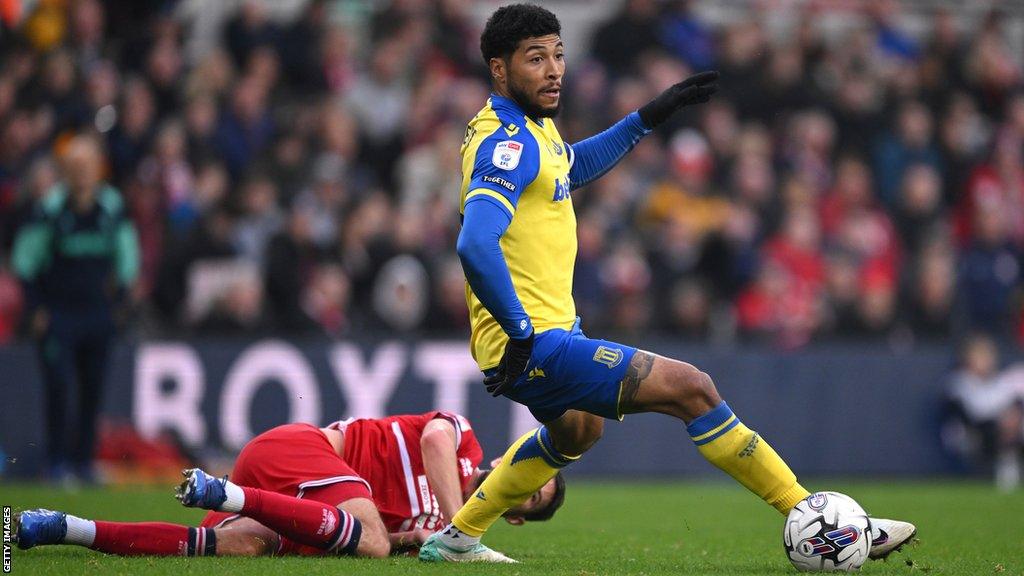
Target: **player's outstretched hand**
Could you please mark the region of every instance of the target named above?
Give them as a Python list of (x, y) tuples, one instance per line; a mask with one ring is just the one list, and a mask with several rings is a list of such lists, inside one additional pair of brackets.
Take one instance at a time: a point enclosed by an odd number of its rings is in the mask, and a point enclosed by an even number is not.
[(716, 71), (705, 71), (689, 77), (682, 81), (670, 87), (638, 110), (641, 119), (646, 126), (652, 129), (661, 124), (680, 108), (694, 104), (707, 102), (717, 90), (717, 81), (720, 74)]
[(521, 339), (509, 338), (503, 355), (494, 374), (485, 378), (484, 383), (487, 390), (492, 396), (502, 395), (511, 388), (515, 382), (525, 371), (531, 356), (534, 340), (534, 331), (528, 337)]

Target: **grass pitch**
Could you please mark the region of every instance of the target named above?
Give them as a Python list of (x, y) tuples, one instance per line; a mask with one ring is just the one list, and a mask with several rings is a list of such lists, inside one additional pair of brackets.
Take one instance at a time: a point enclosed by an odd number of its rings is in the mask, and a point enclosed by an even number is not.
[[(516, 528), (503, 523), (488, 534), (487, 543), (521, 561), (520, 565), (425, 565), (412, 558), (394, 558), (382, 561), (341, 558), (125, 558), (103, 555), (83, 548), (59, 546), (13, 551), (13, 574), (67, 575), (72, 574), (132, 575), (233, 574), (371, 575), (498, 574), (512, 576), (555, 574), (571, 576), (616, 575), (729, 575), (796, 574), (781, 550), (782, 517), (737, 486), (721, 483), (600, 483), (571, 481), (565, 506), (553, 521)], [(807, 485), (848, 493), (874, 514), (914, 521), (919, 527), (919, 544), (894, 555), (886, 562), (869, 562), (861, 572), (868, 574), (947, 575), (1024, 575), (1024, 493), (998, 494), (987, 484), (889, 482), (885, 483), (811, 482)], [(0, 484), (0, 504), (16, 508), (51, 507), (89, 518), (128, 521), (159, 520), (190, 524), (198, 523), (202, 513), (181, 508), (171, 497), (171, 487), (58, 492), (43, 486)]]

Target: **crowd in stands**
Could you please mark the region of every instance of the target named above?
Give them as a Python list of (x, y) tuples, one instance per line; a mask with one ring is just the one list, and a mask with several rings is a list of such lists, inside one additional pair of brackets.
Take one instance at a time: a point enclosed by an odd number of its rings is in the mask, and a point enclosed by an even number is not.
[[(601, 130), (695, 70), (718, 69), (721, 89), (711, 102), (673, 118), (602, 179), (573, 192), (580, 237), (574, 296), (587, 333), (597, 336), (662, 333), (673, 338), (720, 342), (757, 341), (792, 349), (818, 341), (853, 338), (898, 343), (944, 341), (976, 330), (1024, 346), (1022, 279), (1024, 236), (1024, 87), (1020, 55), (1011, 48), (1005, 15), (995, 11), (975, 22), (943, 10), (923, 14), (926, 30), (907, 31), (897, 2), (876, 0), (840, 5), (850, 25), (825, 31), (822, 12), (805, 7), (786, 34), (771, 33), (755, 3), (725, 23), (709, 22), (691, 1), (628, 0), (593, 28), (586, 53), (569, 53), (559, 130), (570, 144)], [(478, 43), (482, 25), (468, 1), (396, 0), (358, 5), (310, 0), (292, 22), (272, 20), (261, 1), (243, 1), (206, 49), (186, 49), (199, 22), (182, 15), (182, 2), (40, 1), (0, 32), (0, 341), (16, 336), (22, 323), (20, 289), (7, 264), (15, 232), (60, 177), (62, 145), (75, 133), (95, 132), (106, 145), (108, 179), (124, 197), (140, 239), (142, 274), (125, 300), (136, 330), (146, 334), (295, 334), (345, 337), (366, 331), (467, 335), (464, 281), (454, 245), (459, 229), (460, 149), (467, 121), (482, 107), (490, 90)]]

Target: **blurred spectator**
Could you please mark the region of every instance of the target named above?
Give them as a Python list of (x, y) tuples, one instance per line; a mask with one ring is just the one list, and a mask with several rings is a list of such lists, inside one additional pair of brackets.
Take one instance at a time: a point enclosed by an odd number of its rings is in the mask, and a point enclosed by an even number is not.
[(235, 278), (223, 289), (219, 290), (197, 324), (198, 329), (207, 333), (230, 336), (259, 335), (266, 327), (266, 321), (263, 311), (263, 294), (262, 287), (258, 281), (250, 276), (242, 275)]
[(944, 341), (951, 336), (959, 320), (954, 308), (956, 284), (955, 256), (946, 239), (938, 239), (930, 242), (928, 246), (922, 248), (907, 279), (907, 285), (905, 297), (907, 320), (912, 333), (923, 340)]
[(994, 335), (1007, 335), (1015, 316), (1010, 307), (1014, 304), (1013, 297), (1020, 286), (1021, 274), (1021, 253), (1010, 243), (1006, 215), (1000, 203), (977, 204), (975, 212), (976, 237), (964, 252), (958, 273), (960, 293), (964, 299), (968, 322), (971, 328), (985, 331)]
[[(99, 140), (85, 134), (70, 140), (64, 154), (64, 180), (36, 204), (32, 220), (19, 232), (12, 254), (12, 264), (25, 289), (27, 315), (33, 336), (37, 339), (46, 388), (48, 453), (51, 479), (57, 482), (72, 478), (88, 483), (94, 481), (93, 462), (97, 417), (118, 310), (135, 283), (139, 267), (138, 246), (135, 231), (126, 213), (120, 194), (102, 179), (104, 157)], [(79, 398), (73, 419), (67, 416), (67, 400), (73, 396)], [(73, 423), (73, 435), (68, 423)]]
[(155, 116), (155, 107), (151, 90), (145, 80), (134, 78), (126, 81), (121, 99), (121, 112), (117, 122), (107, 137), (111, 165), (115, 179), (123, 181), (133, 173), (147, 150), (152, 133)]
[(858, 309), (861, 291), (858, 264), (856, 256), (844, 250), (833, 250), (825, 259), (825, 287), (829, 315), (825, 320), (830, 331), (837, 334), (846, 336), (857, 333), (860, 327), (859, 311)]
[(269, 143), (274, 131), (273, 121), (267, 107), (266, 87), (254, 78), (247, 78), (236, 84), (230, 100), (230, 105), (221, 111), (216, 131), (215, 140), (218, 151), (233, 177), (239, 178), (261, 148)]
[(402, 40), (396, 37), (383, 41), (374, 47), (368, 70), (358, 75), (344, 100), (357, 119), (367, 145), (365, 160), (374, 168), (378, 179), (388, 186), (392, 181), (391, 170), (398, 155), (403, 129), (407, 129), (403, 122), (403, 113), (409, 109), (412, 95), (405, 76), (408, 59)]
[(770, 338), (774, 343), (787, 348), (804, 345), (822, 324), (822, 301), (825, 276), (824, 263), (820, 251), (820, 230), (817, 216), (808, 208), (793, 208), (787, 216), (779, 234), (768, 240), (763, 249), (761, 269), (752, 285), (740, 295), (737, 304), (740, 328), (755, 334)]
[(681, 339), (697, 341), (704, 341), (711, 335), (712, 323), (712, 314), (710, 293), (707, 287), (698, 281), (684, 279), (674, 285), (670, 298), (670, 311), (667, 328), (670, 334)]
[(967, 75), (975, 96), (980, 103), (981, 110), (994, 118), (1002, 113), (1006, 98), (1021, 85), (1021, 64), (1015, 58), (1005, 36), (1004, 27), (1004, 16), (998, 8), (993, 8), (987, 15), (970, 48), (966, 62)]
[(268, 18), (267, 9), (262, 0), (244, 0), (236, 16), (229, 21), (225, 29), (225, 42), (236, 66), (241, 66), (247, 61), (254, 50), (261, 47), (275, 45), (280, 35), (280, 31), (276, 24)]
[(310, 188), (302, 191), (293, 203), (308, 214), (311, 240), (315, 245), (325, 249), (338, 238), (339, 219), (343, 216), (346, 207), (347, 195), (342, 164), (335, 157), (323, 157), (314, 168), (314, 180)]
[(972, 175), (958, 210), (958, 231), (961, 239), (967, 239), (979, 234), (975, 228), (980, 211), (996, 209), (1003, 213), (1007, 236), (1017, 247), (1024, 247), (1024, 144), (1024, 138), (1006, 130), (996, 141), (990, 161), (978, 167)]
[(941, 121), (940, 132), (940, 149), (946, 177), (943, 186), (943, 205), (954, 206), (965, 189), (974, 167), (986, 152), (990, 135), (989, 125), (978, 111), (975, 101), (962, 92), (949, 96), (950, 102)]
[(282, 31), (279, 46), (281, 64), (288, 87), (300, 93), (306, 91), (319, 91), (326, 88), (325, 76), (322, 69), (325, 53), (322, 47), (328, 24), (329, 2), (325, 0), (312, 0), (307, 5), (300, 18)]
[(348, 312), (350, 308), (350, 284), (341, 267), (335, 264), (325, 264), (316, 269), (312, 280), (307, 287), (303, 297), (303, 310), (307, 316), (315, 321), (326, 334), (333, 336), (339, 336), (348, 326), (349, 321)]
[(165, 36), (157, 39), (149, 51), (145, 65), (145, 71), (154, 93), (158, 117), (162, 119), (172, 114), (178, 113), (181, 103), (181, 96), (178, 85), (184, 63), (180, 48), (175, 37)]
[(261, 265), (267, 244), (283, 225), (284, 219), (278, 204), (278, 190), (273, 181), (261, 174), (253, 174), (240, 187), (240, 213), (234, 229), (234, 242), (240, 256)]
[(874, 156), (875, 176), (878, 186), (878, 198), (889, 207), (895, 204), (900, 184), (903, 180), (905, 171), (912, 165), (919, 164), (928, 165), (942, 173), (941, 157), (933, 141), (934, 121), (929, 110), (923, 105), (917, 102), (907, 102), (900, 108), (896, 121), (896, 131), (887, 134), (878, 142)]
[(373, 301), (375, 315), (382, 320), (388, 331), (408, 332), (417, 328), (426, 315), (430, 294), (430, 287), (425, 267), (417, 258), (407, 254), (401, 254), (389, 259), (382, 267), (378, 274), (374, 288)]
[(942, 204), (940, 175), (931, 167), (926, 165), (917, 165), (911, 167), (906, 171), (901, 188), (900, 198), (896, 210), (897, 227), (905, 248), (912, 254), (918, 254), (929, 239), (947, 234)]
[(1024, 397), (1016, 380), (1000, 374), (998, 350), (991, 338), (975, 335), (966, 340), (962, 350), (961, 367), (951, 377), (948, 391), (950, 417), (943, 431), (944, 443), (963, 456), (981, 460), (982, 465), (993, 468), (996, 484), (1002, 490), (1013, 490), (1019, 486), (1021, 478), (1020, 459), (1024, 446)]
[(235, 216), (224, 203), (219, 203), (210, 209), (187, 236), (171, 243), (159, 268), (153, 294), (153, 304), (166, 323), (173, 326), (182, 326), (186, 317), (182, 305), (188, 296), (187, 278), (194, 264), (205, 259), (218, 259), (235, 257), (237, 253), (233, 240)]
[(269, 314), (275, 328), (291, 333), (308, 331), (316, 325), (303, 309), (303, 290), (316, 272), (319, 258), (313, 239), (313, 220), (317, 213), (304, 208), (294, 208), (289, 216), (287, 226), (270, 241), (267, 249), (264, 282)]
[(434, 301), (428, 311), (424, 326), (427, 331), (448, 336), (461, 336), (469, 327), (469, 318), (465, 295), (465, 279), (463, 275), (461, 264), (457, 256), (451, 255), (442, 259), (435, 268), (435, 277), (433, 281), (433, 287)]

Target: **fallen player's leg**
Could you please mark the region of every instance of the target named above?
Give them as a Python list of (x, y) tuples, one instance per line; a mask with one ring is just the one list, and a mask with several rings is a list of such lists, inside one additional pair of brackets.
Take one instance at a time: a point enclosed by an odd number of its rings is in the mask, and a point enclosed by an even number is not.
[[(310, 547), (320, 553), (332, 553), (378, 557), (388, 556), (390, 550), (387, 535), (374, 504), (367, 498), (347, 498), (339, 507), (312, 499), (298, 498), (256, 488), (239, 486), (225, 479), (217, 479), (198, 469), (185, 470), (186, 479), (178, 489), (177, 498), (186, 506), (239, 514), (257, 521), (276, 532), (287, 541)], [(334, 485), (318, 488), (322, 490), (338, 487)], [(366, 528), (366, 543), (361, 543)], [(367, 521), (366, 527), (360, 518)]]
[(15, 539), (22, 550), (38, 546), (62, 544), (82, 546), (106, 553), (122, 555), (190, 556), (216, 555), (218, 546), (218, 532), (212, 528), (194, 527), (158, 522), (123, 522), (93, 521), (57, 511), (37, 509), (21, 512), (15, 516)]

